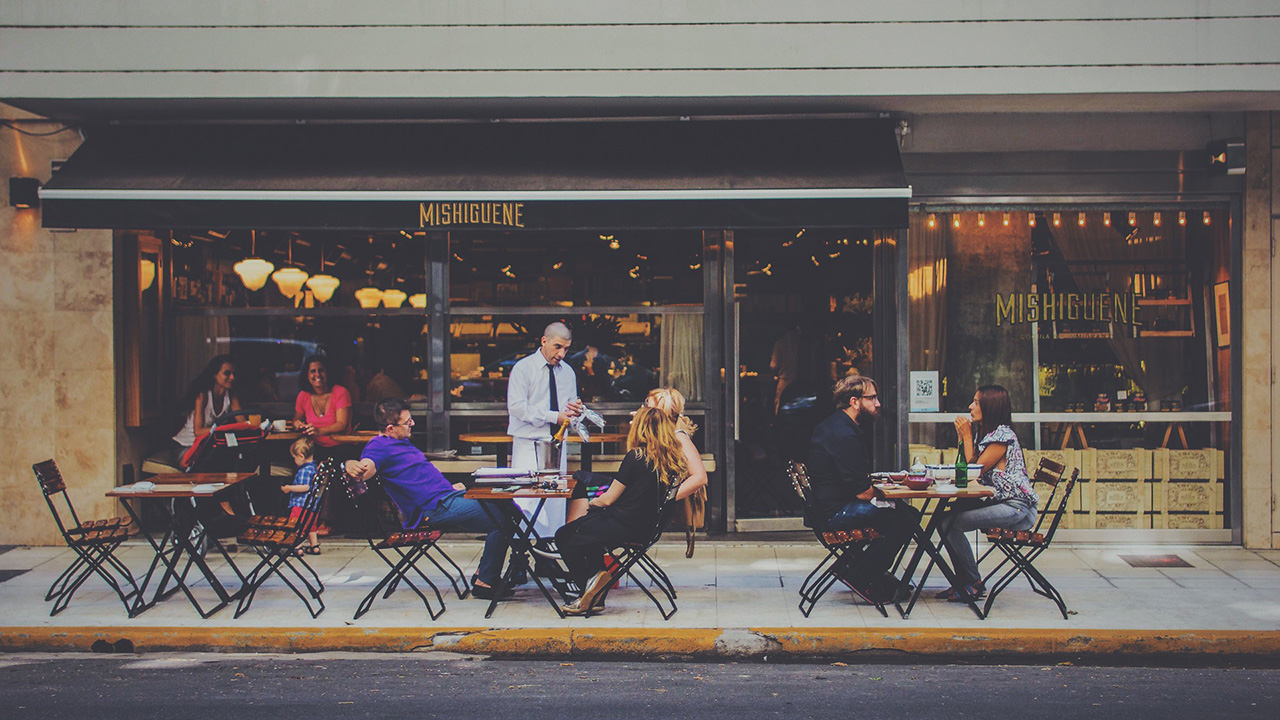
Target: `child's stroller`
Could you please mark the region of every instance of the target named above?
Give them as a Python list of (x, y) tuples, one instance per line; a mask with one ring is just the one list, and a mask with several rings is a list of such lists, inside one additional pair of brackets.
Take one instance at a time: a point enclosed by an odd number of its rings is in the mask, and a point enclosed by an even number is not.
[[(242, 422), (226, 422), (212, 426), (210, 432), (200, 437), (184, 454), (180, 462), (180, 469), (187, 473), (212, 473), (257, 472), (260, 464), (260, 455), (266, 434), (258, 425)], [(227, 501), (199, 500), (192, 501), (199, 520), (195, 529), (197, 545), (203, 552), (206, 547), (205, 537), (209, 535), (218, 538), (237, 537), (245, 528), (245, 519), (255, 513), (254, 489), (246, 486), (245, 491), (234, 496)]]

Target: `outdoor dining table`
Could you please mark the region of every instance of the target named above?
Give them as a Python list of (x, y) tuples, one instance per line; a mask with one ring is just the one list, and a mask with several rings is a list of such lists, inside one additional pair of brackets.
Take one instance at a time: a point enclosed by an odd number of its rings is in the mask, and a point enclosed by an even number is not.
[[(162, 538), (158, 542), (142, 521), (141, 511), (128, 500), (177, 501), (211, 500), (234, 489), (249, 478), (255, 477), (255, 473), (195, 473), (158, 475), (149, 480), (155, 484), (154, 489), (143, 491), (131, 490), (126, 486), (109, 491), (105, 496), (119, 499), (156, 553), (139, 587), (140, 591), (128, 615), (133, 618), (180, 590), (205, 620), (238, 597), (239, 589), (234, 593), (228, 591), (197, 547), (195, 529), (199, 519), (193, 502), (155, 502), (170, 518)], [(219, 601), (206, 611), (196, 597), (187, 578), (194, 564), (214, 592)], [(219, 553), (243, 585), (245, 578), (219, 540), (211, 534), (206, 534), (210, 547)], [(164, 570), (158, 582), (153, 586), (158, 570), (163, 566)]]
[[(561, 617), (565, 616), (556, 597), (538, 575), (532, 572), (530, 561), (530, 549), (541, 539), (534, 527), (536, 520), (547, 500), (568, 500), (572, 494), (576, 481), (565, 477), (566, 482), (563, 489), (547, 489), (524, 487), (511, 491), (508, 486), (472, 486), (466, 490), (464, 497), (482, 501), (502, 501), (498, 502), (481, 502), (481, 506), (488, 515), (509, 533), (512, 539), (507, 567), (494, 591), (494, 596), (485, 612), (485, 618), (491, 617), (500, 599), (509, 587), (513, 587), (515, 577), (521, 573), (533, 578), (543, 595)], [(511, 501), (517, 499), (535, 499), (539, 501), (528, 517)], [(568, 602), (569, 598), (561, 596), (561, 600)]]
[[(891, 483), (878, 483), (874, 485), (877, 496), (901, 504), (917, 498), (926, 500), (921, 512), (927, 512), (930, 504), (936, 502), (932, 515), (925, 525), (916, 524), (911, 531), (916, 544), (916, 548), (901, 577), (904, 586), (910, 583), (923, 556), (928, 554), (929, 561), (910, 596), (909, 602), (904, 609), (900, 601), (894, 603), (904, 620), (908, 618), (924, 587), (932, 568), (936, 565), (953, 588), (960, 586), (951, 567), (946, 559), (940, 527), (946, 509), (952, 500), (960, 498), (986, 498), (994, 495), (992, 488), (972, 482), (966, 487), (940, 493), (933, 485), (923, 490), (913, 490), (905, 486)], [(980, 619), (985, 619), (983, 612), (974, 599), (968, 599), (967, 604)]]
[[(477, 444), (494, 444), (497, 448), (496, 465), (500, 467), (508, 467), (509, 448), (514, 442), (515, 438), (507, 434), (495, 433), (463, 433), (458, 436), (459, 441)], [(588, 441), (583, 442), (580, 437), (573, 433), (567, 433), (566, 438), (573, 443), (582, 443), (581, 470), (592, 471), (593, 445), (597, 443), (618, 442), (625, 442), (628, 434), (622, 433), (593, 433)]]

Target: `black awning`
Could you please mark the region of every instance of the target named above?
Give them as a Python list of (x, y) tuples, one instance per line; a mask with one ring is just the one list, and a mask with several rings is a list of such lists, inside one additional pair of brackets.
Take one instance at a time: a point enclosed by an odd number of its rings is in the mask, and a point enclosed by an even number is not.
[(909, 194), (892, 125), (880, 120), (819, 119), (658, 122), (548, 122), (261, 126), (143, 126), (90, 128), (86, 141), (41, 190), (44, 224), (49, 227), (112, 228), (402, 229), (423, 227), (458, 228), (497, 226), (532, 229), (611, 228), (906, 227)]

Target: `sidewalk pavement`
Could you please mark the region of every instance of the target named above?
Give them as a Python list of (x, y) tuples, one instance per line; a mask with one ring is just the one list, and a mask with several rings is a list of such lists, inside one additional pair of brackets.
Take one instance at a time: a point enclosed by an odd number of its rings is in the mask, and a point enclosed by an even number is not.
[[(1064, 621), (1052, 601), (1035, 594), (1021, 580), (999, 597), (988, 620), (979, 620), (966, 606), (931, 599), (944, 582), (936, 571), (909, 620), (891, 610), (888, 619), (837, 585), (806, 619), (798, 610), (797, 587), (824, 553), (814, 541), (762, 541), (739, 538), (699, 542), (694, 558), (685, 559), (683, 542), (661, 542), (654, 553), (677, 587), (679, 612), (666, 622), (642, 592), (625, 584), (608, 595), (606, 611), (592, 618), (559, 618), (532, 583), (518, 589), (514, 601), (501, 603), (491, 620), (483, 617), (487, 602), (446, 595), (447, 612), (431, 622), (417, 596), (404, 587), (357, 621), (351, 619), (357, 604), (386, 569), (363, 541), (327, 540), (322, 556), (308, 558), (326, 584), (326, 611), (313, 621), (288, 589), (275, 578), (260, 590), (248, 614), (236, 621), (229, 607), (203, 621), (180, 593), (131, 620), (115, 596), (97, 577), (88, 581), (61, 615), (52, 618), (42, 594), (72, 558), (65, 547), (16, 547), (0, 554), (0, 650), (88, 650), (95, 640), (129, 639), (139, 652), (170, 650), (276, 651), (447, 651), (491, 656), (746, 659), (942, 657), (955, 660), (1128, 661), (1144, 658), (1168, 662), (1277, 661), (1280, 657), (1280, 551), (1254, 551), (1224, 546), (1057, 545), (1036, 563), (1064, 594), (1072, 616)], [(481, 544), (468, 538), (441, 544), (469, 574), (477, 563)], [(1121, 555), (1176, 554), (1191, 567), (1133, 568)], [(135, 539), (121, 549), (123, 560), (139, 575), (154, 557), (148, 546)], [(235, 555), (240, 566), (251, 566), (248, 550)], [(209, 587), (196, 585), (198, 596), (213, 598)]]

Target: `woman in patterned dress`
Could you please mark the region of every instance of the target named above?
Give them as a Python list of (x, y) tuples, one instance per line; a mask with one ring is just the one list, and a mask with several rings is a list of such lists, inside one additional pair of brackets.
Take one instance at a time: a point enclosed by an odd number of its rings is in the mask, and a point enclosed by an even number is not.
[(954, 423), (970, 467), (978, 464), (982, 469), (980, 483), (994, 489), (994, 496), (988, 499), (960, 499), (953, 503), (942, 523), (944, 542), (957, 577), (957, 585), (939, 593), (936, 597), (957, 602), (978, 598), (985, 592), (973, 550), (965, 534), (977, 529), (1000, 528), (1018, 531), (1031, 529), (1036, 524), (1038, 500), (1027, 472), (1021, 446), (1011, 427), (1011, 406), (1008, 391), (1000, 385), (987, 385), (978, 389), (969, 408), (970, 416), (958, 416)]

